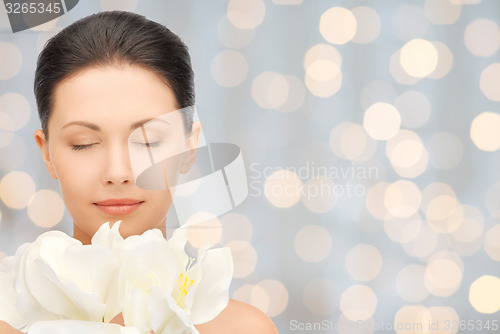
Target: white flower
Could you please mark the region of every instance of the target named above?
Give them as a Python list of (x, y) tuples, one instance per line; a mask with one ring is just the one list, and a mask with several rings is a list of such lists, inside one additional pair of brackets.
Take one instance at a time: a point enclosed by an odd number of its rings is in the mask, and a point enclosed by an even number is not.
[(103, 334), (142, 334), (138, 329), (131, 327), (124, 327), (116, 324), (112, 324), (95, 322), (76, 320), (55, 320), (51, 321), (44, 321), (38, 322), (31, 326), (29, 334)]
[(16, 329), (22, 329), (27, 324), (19, 313), (16, 307), (16, 303), (17, 295), (14, 289), (14, 275), (11, 270), (12, 264), (14, 257), (8, 257), (0, 261), (0, 320), (6, 322)]
[(80, 241), (74, 239), (59, 231), (52, 231), (42, 234), (34, 243), (26, 244), (19, 248), (15, 256), (14, 273), (15, 290), (17, 294), (16, 308), (28, 324), (28, 328), (34, 323), (40, 321), (69, 319), (101, 322), (105, 311), (104, 299), (107, 292), (112, 278), (116, 272), (116, 261), (109, 249), (98, 245), (82, 245)]
[[(187, 229), (177, 229), (170, 240), (166, 240), (158, 229), (149, 230), (140, 235), (122, 238), (119, 232), (120, 220), (111, 227), (109, 223), (103, 224), (93, 238), (91, 245), (85, 245), (61, 232), (55, 231), (43, 233), (34, 243), (22, 245), (13, 257), (0, 261), (0, 320), (5, 321), (20, 330), (27, 331), (31, 334), (77, 334), (82, 333), (105, 334), (123, 334), (154, 333), (159, 334), (198, 333), (194, 325), (204, 323), (213, 319), (226, 307), (229, 299), (228, 292), (233, 272), (233, 263), (229, 248), (208, 249), (208, 245), (199, 250), (197, 261), (186, 254)], [(123, 315), (125, 327), (109, 323), (120, 311)]]
[(117, 314), (117, 310), (122, 310), (126, 326), (134, 326), (145, 333), (153, 331), (157, 334), (169, 334), (184, 333), (187, 329), (193, 333), (199, 333), (193, 325), (204, 323), (213, 319), (226, 307), (229, 299), (228, 292), (233, 272), (233, 263), (229, 248), (208, 249), (205, 247), (199, 250), (197, 262), (193, 264), (194, 259), (187, 255), (184, 248), (187, 241), (187, 230), (180, 228), (175, 231), (171, 239), (167, 241), (158, 229), (149, 230), (139, 236), (132, 236), (125, 239), (121, 238), (118, 231), (120, 222), (116, 222), (112, 229), (103, 226), (91, 241), (97, 245), (108, 245), (119, 260), (119, 269), (116, 281), (116, 290), (107, 298), (108, 310), (115, 310), (105, 316), (105, 321)]

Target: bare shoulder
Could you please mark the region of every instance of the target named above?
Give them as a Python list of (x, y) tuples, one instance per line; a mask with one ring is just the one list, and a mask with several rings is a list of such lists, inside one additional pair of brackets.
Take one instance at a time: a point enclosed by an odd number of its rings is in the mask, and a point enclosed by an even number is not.
[(259, 309), (251, 305), (231, 299), (224, 310), (214, 319), (204, 324), (198, 325), (195, 327), (199, 330), (200, 334), (227, 334), (231, 333), (246, 334), (246, 333), (277, 334), (278, 332), (274, 324), (268, 316)]

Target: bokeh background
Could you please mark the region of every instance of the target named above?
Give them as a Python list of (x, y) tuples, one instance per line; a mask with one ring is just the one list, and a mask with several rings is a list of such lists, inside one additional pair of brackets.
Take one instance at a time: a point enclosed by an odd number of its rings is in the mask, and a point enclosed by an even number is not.
[(33, 139), (33, 131), (39, 127), (32, 86), (37, 55), (47, 39), (77, 19), (102, 10), (121, 9), (137, 12), (170, 28), (189, 45), (196, 77), (197, 109), (208, 142), (230, 142), (241, 146), (249, 181), (249, 196), (240, 207), (210, 222), (212, 228), (191, 230), (189, 243), (194, 250), (207, 239), (214, 245), (231, 247), (236, 265), (230, 296), (261, 308), (272, 318), (281, 333), (455, 333), (469, 325), (465, 332), (493, 333), (500, 307), (500, 2), (495, 0), (390, 0), (378, 1), (284, 0), (150, 1), (86, 0), (58, 19), (26, 31), (12, 34), (3, 6), (0, 11), (0, 257), (13, 254), (18, 246), (53, 228), (71, 234), (72, 222), (61, 200), (57, 182), (50, 178)]

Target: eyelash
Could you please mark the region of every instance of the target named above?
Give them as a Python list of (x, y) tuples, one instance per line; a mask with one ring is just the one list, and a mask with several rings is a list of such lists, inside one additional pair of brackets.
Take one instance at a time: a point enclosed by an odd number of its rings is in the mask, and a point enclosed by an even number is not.
[(73, 145), (72, 150), (77, 151), (84, 150), (89, 148), (95, 144), (89, 144), (87, 145)]
[[(88, 144), (86, 145), (72, 145), (72, 150), (77, 151), (79, 151), (87, 149), (96, 144)], [(139, 145), (146, 147), (152, 148), (157, 147), (160, 145), (160, 142), (155, 142), (151, 143), (133, 143)]]

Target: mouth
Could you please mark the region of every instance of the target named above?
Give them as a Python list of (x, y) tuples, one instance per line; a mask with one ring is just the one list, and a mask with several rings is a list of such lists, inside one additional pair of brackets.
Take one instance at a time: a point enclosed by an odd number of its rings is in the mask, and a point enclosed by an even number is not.
[(105, 213), (109, 215), (125, 215), (130, 214), (138, 209), (144, 202), (139, 200), (133, 199), (128, 199), (110, 199), (98, 202), (95, 202), (92, 204)]

